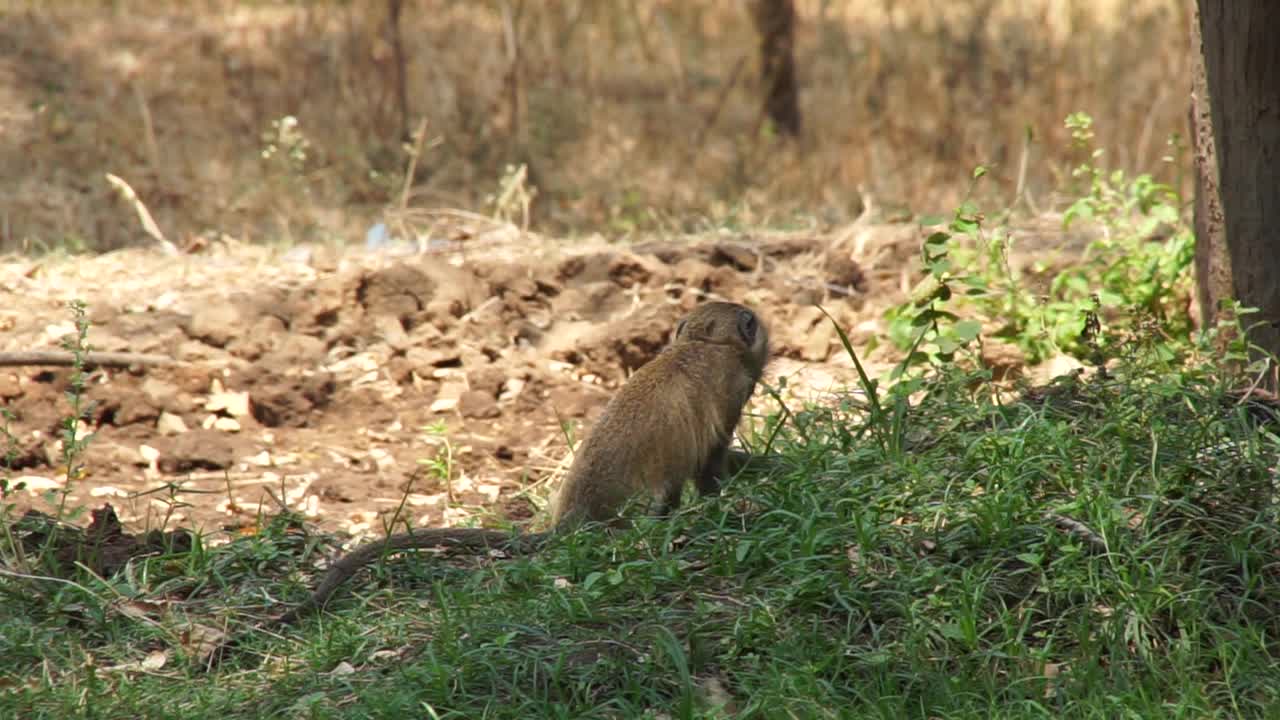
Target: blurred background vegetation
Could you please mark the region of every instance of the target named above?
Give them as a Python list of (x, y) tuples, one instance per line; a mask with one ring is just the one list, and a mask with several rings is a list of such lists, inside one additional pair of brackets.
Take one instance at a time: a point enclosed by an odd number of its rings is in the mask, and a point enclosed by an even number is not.
[[(171, 239), (221, 232), (249, 241), (358, 241), (388, 207), (455, 207), (490, 213), (517, 194), (531, 193), (528, 224), (547, 233), (679, 231), (721, 226), (827, 226), (851, 220), (871, 201), (888, 217), (949, 211), (965, 192), (974, 165), (990, 168), (978, 201), (1034, 214), (1065, 208), (1079, 157), (1063, 120), (1074, 111), (1088, 112), (1110, 167), (1150, 174), (1189, 196), (1180, 142), (1187, 120), (1189, 13), (1173, 0), (797, 0), (795, 48), (803, 126), (797, 140), (781, 136), (762, 117), (758, 38), (745, 4), (737, 0), (409, 0), (402, 2), (0, 1), (0, 250), (109, 249), (143, 241), (136, 217), (103, 177), (110, 172), (129, 182)], [(409, 195), (401, 197), (416, 128), (426, 127)]]

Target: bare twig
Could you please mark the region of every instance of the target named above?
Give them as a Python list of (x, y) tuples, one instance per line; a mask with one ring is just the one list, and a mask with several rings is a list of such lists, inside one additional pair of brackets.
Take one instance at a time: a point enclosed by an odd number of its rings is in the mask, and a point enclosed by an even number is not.
[(408, 166), (402, 187), (399, 203), (399, 208), (402, 214), (406, 211), (413, 179), (416, 172), (416, 167), (422, 150), (428, 123), (426, 116), (422, 117), (413, 138), (413, 147), (410, 157)]
[[(89, 352), (84, 355), (84, 365), (98, 367), (161, 366), (185, 365), (185, 363), (166, 356), (123, 352)], [(20, 351), (16, 352), (0, 352), (0, 367), (31, 366), (72, 366), (76, 360), (73, 354), (61, 351)]]
[(146, 207), (132, 187), (123, 179), (110, 173), (106, 173), (105, 178), (121, 195), (125, 200), (133, 204), (144, 231), (157, 242), (166, 254), (172, 256), (180, 254), (177, 248), (166, 239)]
[(152, 118), (144, 91), (136, 78), (130, 83), (137, 103), (143, 124), (143, 135), (149, 159), (156, 177), (161, 177), (162, 169), (159, 150)]
[(742, 70), (746, 62), (747, 57), (743, 56), (737, 60), (731, 71), (728, 79), (722, 87), (710, 114), (697, 134), (691, 147), (693, 153), (702, 147), (705, 136), (714, 126), (725, 104), (728, 95), (737, 84)]

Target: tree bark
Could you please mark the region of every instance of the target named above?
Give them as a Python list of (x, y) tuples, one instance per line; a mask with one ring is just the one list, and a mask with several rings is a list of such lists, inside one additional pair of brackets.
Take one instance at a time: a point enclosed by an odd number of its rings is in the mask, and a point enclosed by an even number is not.
[[(1280, 356), (1280, 45), (1275, 34), (1280, 27), (1280, 4), (1271, 0), (1199, 0), (1199, 21), (1217, 161), (1220, 197), (1235, 296), (1244, 306), (1257, 308), (1260, 313), (1244, 317), (1250, 341), (1265, 352)], [(1276, 383), (1274, 373), (1269, 382)]]
[(1212, 328), (1219, 319), (1230, 320), (1222, 315), (1221, 303), (1234, 297), (1231, 274), (1230, 257), (1226, 243), (1218, 180), (1218, 171), (1208, 90), (1205, 76), (1204, 59), (1196, 0), (1191, 0), (1192, 10), (1191, 37), (1192, 59), (1192, 90), (1189, 111), (1190, 140), (1193, 158), (1195, 189), (1194, 203), (1195, 257), (1197, 318), (1192, 318), (1203, 328)]
[(765, 87), (764, 112), (779, 132), (793, 137), (798, 136), (801, 124), (794, 56), (795, 9), (792, 0), (751, 0), (750, 7), (752, 18), (760, 36), (761, 72)]

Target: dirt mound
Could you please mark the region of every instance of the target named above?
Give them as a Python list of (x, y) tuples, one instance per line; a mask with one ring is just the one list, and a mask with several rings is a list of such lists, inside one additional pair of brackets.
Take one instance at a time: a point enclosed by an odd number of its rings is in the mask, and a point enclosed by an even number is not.
[(356, 252), (292, 251), (281, 257), (260, 248), (234, 245), (174, 261), (133, 250), (59, 264), (20, 260), (0, 265), (0, 292), (13, 301), (0, 316), (0, 351), (47, 349), (73, 328), (64, 301), (80, 297), (89, 304), (93, 349), (167, 354), (184, 364), (168, 367), (94, 369), (89, 379), (87, 476), (65, 487), (59, 421), (67, 413), (68, 368), (22, 367), (0, 369), (0, 397), (14, 417), (15, 454), (10, 473), (26, 480), (31, 492), (15, 495), (23, 507), (43, 507), (40, 491), (68, 489), (72, 503), (116, 502), (123, 523), (153, 526), (159, 517), (204, 530), (256, 522), (256, 512), (291, 506), (332, 529), (376, 532), (405, 497), (412, 524), (448, 525), (482, 505), (523, 518), (533, 511), (522, 492), (554, 477), (568, 454), (562, 422), (589, 423), (618, 384), (662, 349), (680, 316), (705, 298), (723, 297), (758, 307), (772, 329), (776, 374), (835, 360), (827, 381), (842, 369), (833, 331), (813, 303), (819, 301), (849, 329), (873, 323), (881, 308), (900, 297), (903, 258), (914, 254), (915, 232), (887, 225), (872, 243), (851, 243), (848, 235), (745, 237), (569, 247), (531, 240), (528, 247), (397, 257)]

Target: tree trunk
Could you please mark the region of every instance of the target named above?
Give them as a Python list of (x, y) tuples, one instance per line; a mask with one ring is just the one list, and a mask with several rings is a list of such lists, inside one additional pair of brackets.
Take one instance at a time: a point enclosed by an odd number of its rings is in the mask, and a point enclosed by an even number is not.
[[(1280, 26), (1280, 3), (1270, 0), (1199, 0), (1199, 21), (1218, 168), (1219, 191), (1235, 296), (1244, 306), (1257, 308), (1260, 313), (1244, 317), (1250, 341), (1269, 354), (1280, 355), (1280, 46), (1276, 34)], [(1274, 373), (1269, 382), (1276, 383)]]
[(1226, 320), (1221, 303), (1234, 297), (1231, 274), (1230, 257), (1226, 243), (1218, 181), (1218, 171), (1209, 98), (1205, 76), (1204, 59), (1196, 0), (1191, 0), (1192, 10), (1191, 37), (1192, 59), (1192, 91), (1189, 113), (1195, 184), (1194, 206), (1196, 295), (1198, 311), (1193, 319), (1203, 328), (1211, 328), (1221, 319)]
[(801, 122), (795, 73), (794, 50), (795, 9), (792, 0), (751, 0), (750, 7), (752, 18), (760, 36), (761, 72), (765, 87), (764, 112), (779, 132), (793, 137), (799, 134)]

